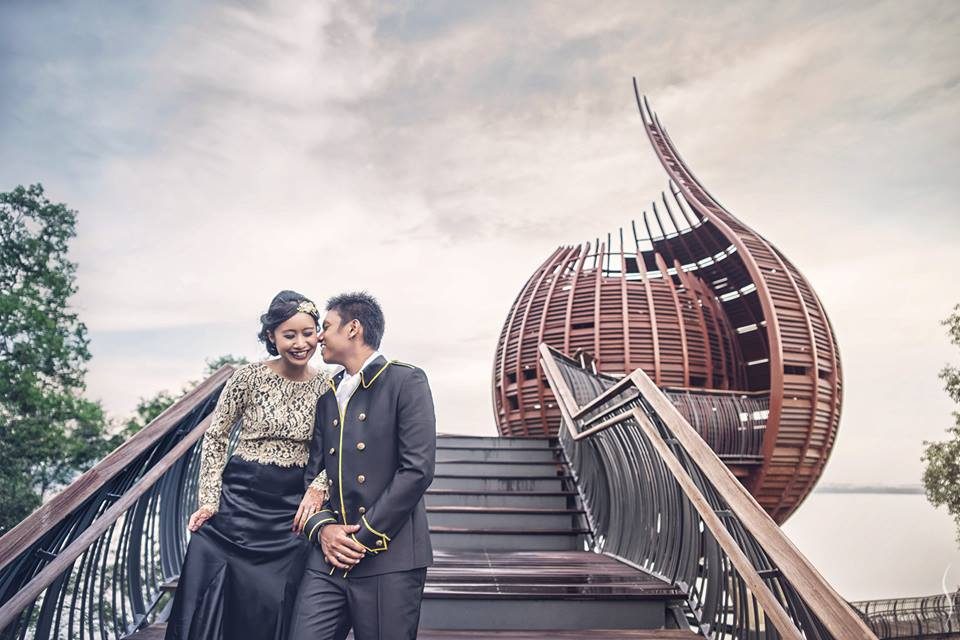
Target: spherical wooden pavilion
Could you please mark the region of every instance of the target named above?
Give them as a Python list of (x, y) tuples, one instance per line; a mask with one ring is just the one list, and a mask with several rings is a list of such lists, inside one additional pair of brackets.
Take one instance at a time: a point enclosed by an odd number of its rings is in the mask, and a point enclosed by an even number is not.
[(664, 390), (778, 524), (784, 522), (810, 492), (823, 470), (836, 438), (842, 400), (841, 362), (835, 335), (818, 297), (800, 271), (769, 241), (734, 217), (704, 188), (683, 161), (646, 99), (637, 96), (645, 131), (668, 176), (668, 188), (636, 224), (587, 245), (558, 247), (529, 279), (512, 305), (498, 342), (493, 370), (493, 403), (502, 435), (556, 434), (561, 416), (538, 363), (537, 347), (542, 341), (568, 354), (583, 352), (594, 358), (599, 371), (621, 375), (640, 367)]

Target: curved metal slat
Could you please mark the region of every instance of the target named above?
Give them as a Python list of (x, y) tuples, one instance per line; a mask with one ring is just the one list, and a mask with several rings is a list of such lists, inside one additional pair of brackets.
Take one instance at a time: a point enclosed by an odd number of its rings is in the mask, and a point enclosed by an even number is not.
[[(687, 594), (690, 626), (711, 638), (873, 639), (877, 638), (859, 616), (811, 566), (658, 387), (639, 369), (621, 380), (586, 369), (543, 344), (540, 349), (543, 366), (561, 407), (566, 427), (558, 434), (589, 513), (595, 514), (595, 550), (609, 554), (669, 579)], [(657, 495), (647, 500), (654, 510), (638, 508), (634, 499), (650, 490)], [(650, 464), (637, 465), (638, 460), (650, 460)]]

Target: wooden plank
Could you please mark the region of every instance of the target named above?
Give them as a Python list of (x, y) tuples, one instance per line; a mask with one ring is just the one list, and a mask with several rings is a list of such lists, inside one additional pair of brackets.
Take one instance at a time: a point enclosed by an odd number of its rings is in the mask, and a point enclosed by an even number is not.
[(503, 507), (469, 506), (453, 505), (451, 506), (430, 506), (426, 507), (427, 513), (484, 513), (501, 514), (505, 516), (523, 514), (566, 515), (577, 515), (585, 513), (584, 509), (566, 508), (559, 509), (552, 508)]
[(464, 640), (490, 638), (492, 640), (546, 640), (550, 639), (565, 640), (691, 640), (703, 637), (688, 630), (672, 629), (638, 630), (595, 629), (591, 630), (537, 630), (531, 631), (443, 630), (421, 630), (418, 634), (419, 640)]
[(653, 589), (646, 585), (574, 584), (522, 583), (515, 584), (508, 582), (479, 582), (475, 583), (453, 583), (447, 584), (427, 583), (424, 590), (424, 598), (432, 599), (485, 600), (540, 600), (585, 601), (666, 601), (683, 599), (683, 593), (673, 589)]
[(573, 536), (590, 534), (590, 530), (577, 528), (549, 529), (513, 528), (508, 527), (500, 528), (468, 528), (437, 526), (429, 526), (430, 533), (465, 534), (493, 534), (516, 535), (569, 535)]
[(426, 495), (455, 495), (504, 496), (508, 495), (513, 496), (536, 496), (542, 497), (575, 496), (578, 494), (574, 491), (520, 491), (470, 490), (448, 489), (427, 489)]
[[(418, 633), (419, 640), (547, 640), (551, 639), (562, 640), (694, 640), (703, 638), (689, 630), (677, 629), (634, 630), (599, 629), (589, 630), (536, 630), (532, 631), (516, 630), (437, 630), (421, 629)], [(162, 640), (166, 630), (166, 623), (153, 625), (131, 636), (129, 640)], [(346, 640), (353, 640), (352, 631)]]

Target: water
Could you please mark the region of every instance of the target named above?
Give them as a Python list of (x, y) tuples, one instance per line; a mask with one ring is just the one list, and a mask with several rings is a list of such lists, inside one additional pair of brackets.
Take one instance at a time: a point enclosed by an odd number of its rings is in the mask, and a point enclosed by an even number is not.
[(873, 599), (937, 594), (947, 590), (956, 590), (960, 582), (960, 549), (955, 539), (953, 521), (945, 509), (934, 509), (922, 494), (863, 494), (814, 492), (783, 527), (786, 534), (842, 596), (849, 600)]

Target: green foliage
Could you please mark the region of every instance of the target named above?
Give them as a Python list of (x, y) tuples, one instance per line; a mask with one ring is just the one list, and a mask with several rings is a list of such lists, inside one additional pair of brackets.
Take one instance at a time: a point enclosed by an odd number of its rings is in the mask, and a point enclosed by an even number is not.
[(45, 492), (68, 481), (78, 472), (106, 453), (112, 444), (105, 435), (106, 421), (101, 405), (83, 398), (85, 366), (90, 357), (86, 327), (68, 305), (69, 298), (77, 291), (74, 282), (76, 265), (67, 258), (69, 241), (75, 236), (76, 213), (62, 204), (50, 203), (39, 184), (0, 194), (0, 534), (39, 506)]
[(245, 357), (228, 354), (206, 360), (205, 376), (211, 375), (225, 365), (230, 365), (236, 367), (234, 368), (250, 363)]
[[(179, 395), (164, 391), (140, 400), (133, 415), (109, 435), (109, 423), (100, 404), (83, 398), (86, 365), (90, 358), (87, 328), (67, 303), (76, 290), (75, 281), (76, 264), (68, 259), (69, 242), (76, 236), (77, 213), (64, 205), (48, 201), (40, 184), (0, 194), (0, 536), (34, 510), (52, 490), (60, 488), (149, 423), (198, 382), (189, 382)], [(246, 364), (242, 357), (227, 355), (206, 362), (207, 376), (226, 364)]]
[[(926, 463), (923, 475), (923, 483), (928, 501), (936, 507), (946, 506), (954, 520), (957, 528), (957, 541), (960, 545), (960, 412), (953, 412), (955, 424), (947, 430), (950, 439), (939, 442), (924, 441), (924, 451), (921, 460)], [(949, 396), (955, 403), (960, 404), (960, 369), (947, 365), (940, 371), (939, 375)], [(956, 305), (951, 315), (941, 323), (949, 328), (947, 332), (953, 345), (960, 347), (960, 305)]]
[(120, 444), (139, 431), (153, 420), (176, 401), (178, 397), (166, 391), (161, 391), (148, 398), (140, 398), (133, 415), (128, 418), (115, 438), (116, 445)]

